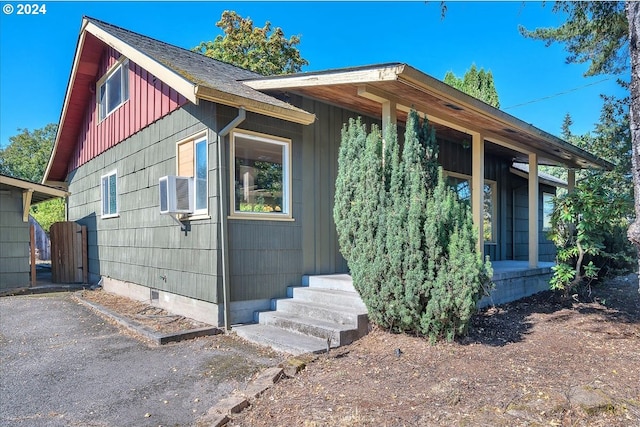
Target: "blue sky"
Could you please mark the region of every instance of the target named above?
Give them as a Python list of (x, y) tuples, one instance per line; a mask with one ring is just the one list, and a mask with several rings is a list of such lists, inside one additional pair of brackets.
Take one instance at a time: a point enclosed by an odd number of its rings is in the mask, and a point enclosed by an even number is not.
[(148, 1), (144, 2), (63, 2), (47, 1), (45, 15), (16, 15), (17, 2), (2, 2), (14, 6), (13, 14), (0, 13), (0, 145), (4, 147), (19, 128), (37, 129), (59, 119), (82, 18), (84, 14), (188, 49), (205, 40), (212, 40), (220, 33), (215, 24), (224, 10), (234, 10), (244, 17), (250, 16), (258, 27), (268, 21), (284, 29), (286, 36), (297, 34), (301, 37), (300, 52), (311, 63), (302, 71), (311, 71), (388, 62), (405, 62), (438, 79), (443, 79), (446, 72), (451, 70), (460, 77), (473, 63), (493, 72), (503, 110), (550, 133), (558, 135), (564, 115), (569, 112), (574, 119), (573, 132), (579, 134), (591, 131), (598, 120), (602, 103), (599, 94), (624, 94), (612, 76), (582, 77), (587, 65), (565, 64), (566, 53), (560, 45), (545, 47), (543, 42), (523, 38), (518, 31), (519, 24), (529, 28), (556, 26), (562, 23), (563, 16), (552, 14), (550, 4), (543, 8), (541, 2), (465, 2), (447, 1), (447, 16), (441, 20), (440, 2), (205, 2)]

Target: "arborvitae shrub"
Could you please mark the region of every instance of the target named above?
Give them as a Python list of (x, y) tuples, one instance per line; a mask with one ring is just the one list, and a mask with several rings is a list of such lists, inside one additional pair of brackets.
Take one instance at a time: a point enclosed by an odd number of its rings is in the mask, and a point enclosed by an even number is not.
[(348, 263), (355, 287), (367, 306), (371, 321), (389, 330), (422, 334), (433, 340), (444, 338), (449, 340), (466, 332), (467, 325), (491, 273), (490, 263), (484, 263), (476, 250), (477, 241), (469, 208), (457, 200), (457, 196), (445, 184), (437, 164), (438, 149), (433, 128), (425, 121), (421, 124), (417, 113), (411, 112), (408, 117), (402, 153), (395, 129), (392, 125), (384, 137), (375, 125), (369, 134), (360, 119), (351, 121), (343, 128), (336, 185), (334, 215), (341, 251)]

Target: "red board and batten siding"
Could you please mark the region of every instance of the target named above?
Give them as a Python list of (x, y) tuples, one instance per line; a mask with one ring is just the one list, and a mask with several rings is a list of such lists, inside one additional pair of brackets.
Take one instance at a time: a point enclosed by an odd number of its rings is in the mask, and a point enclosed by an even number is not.
[[(129, 99), (103, 120), (99, 121), (96, 100), (96, 93), (93, 93), (85, 111), (82, 128), (79, 133), (74, 156), (69, 162), (69, 171), (73, 170), (110, 148), (186, 103), (187, 99), (136, 64), (129, 61)], [(96, 82), (120, 59), (120, 54), (113, 49), (109, 48), (102, 57)]]

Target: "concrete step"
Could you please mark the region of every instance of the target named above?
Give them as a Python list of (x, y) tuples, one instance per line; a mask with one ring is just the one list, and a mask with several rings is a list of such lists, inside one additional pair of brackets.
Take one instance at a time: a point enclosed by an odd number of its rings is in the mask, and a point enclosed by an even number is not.
[(268, 325), (284, 329), (288, 331), (294, 332), (326, 340), (330, 339), (332, 347), (336, 347), (349, 344), (359, 338), (359, 331), (352, 326), (348, 326), (324, 320), (310, 318), (287, 313), (283, 313), (274, 311), (259, 312), (259, 324)]
[(359, 325), (367, 322), (367, 313), (365, 309), (345, 306), (328, 305), (315, 302), (303, 301), (291, 298), (281, 299), (273, 300), (271, 309), (279, 312), (284, 313), (324, 320), (344, 325), (353, 327), (357, 329)]
[(269, 325), (255, 324), (242, 325), (236, 326), (232, 329), (237, 335), (247, 340), (256, 344), (271, 347), (277, 351), (284, 352), (294, 355), (298, 355), (308, 353), (319, 353), (326, 352), (327, 348), (326, 339), (308, 336), (274, 327)]
[(289, 296), (299, 301), (311, 302), (329, 306), (353, 308), (353, 309), (362, 310), (366, 313), (367, 309), (359, 295), (355, 292), (349, 291), (321, 288), (301, 287), (289, 287)]
[(321, 275), (303, 276), (302, 284), (311, 288), (318, 288), (340, 290), (345, 291), (356, 292), (350, 275), (346, 274), (334, 274), (332, 275)]

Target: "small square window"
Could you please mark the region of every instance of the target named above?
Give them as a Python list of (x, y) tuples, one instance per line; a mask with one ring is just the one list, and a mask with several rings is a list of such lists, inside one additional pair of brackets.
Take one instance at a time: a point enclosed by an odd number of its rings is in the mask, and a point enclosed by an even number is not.
[(128, 86), (129, 70), (129, 61), (125, 60), (112, 69), (108, 74), (99, 81), (98, 86), (98, 98), (99, 120), (103, 120), (112, 112), (129, 99), (129, 90)]
[(106, 218), (118, 216), (117, 191), (117, 171), (113, 171), (108, 174), (102, 176), (101, 179), (102, 218)]
[(232, 139), (232, 159), (231, 163), (232, 185), (232, 207), (231, 211), (233, 216), (280, 217), (291, 218), (290, 197), (290, 140), (246, 132), (234, 132)]

